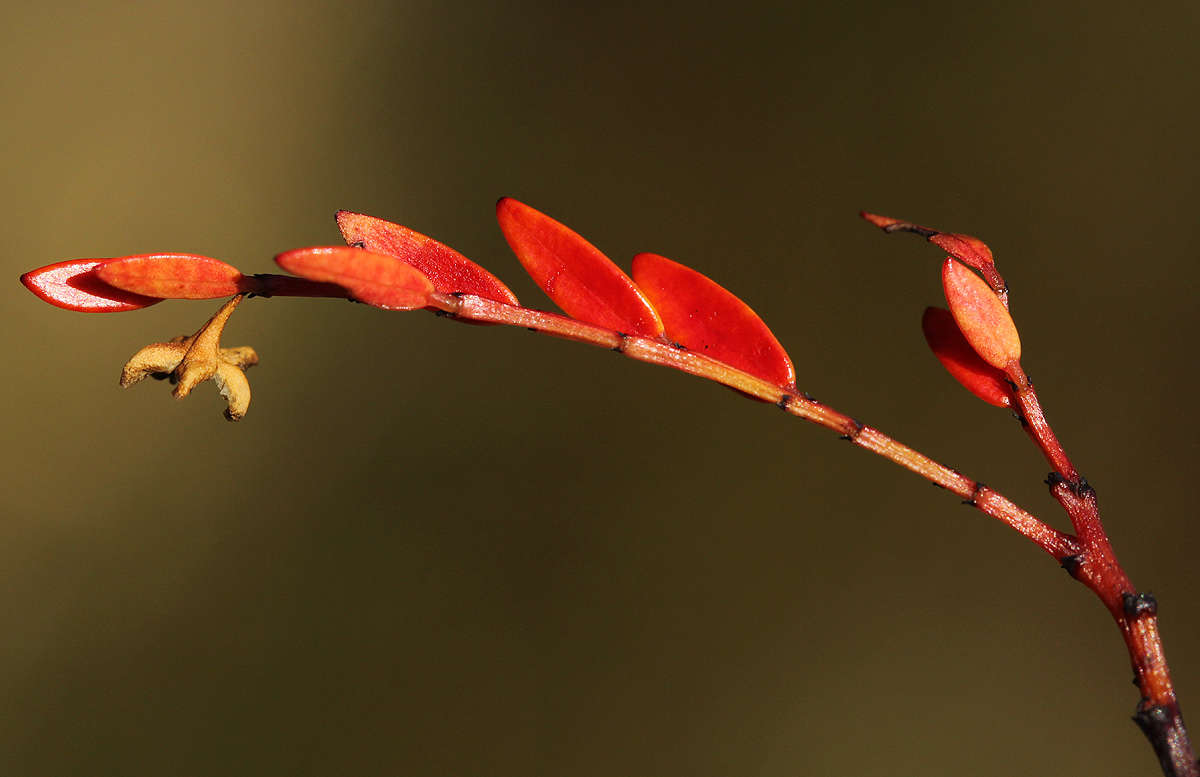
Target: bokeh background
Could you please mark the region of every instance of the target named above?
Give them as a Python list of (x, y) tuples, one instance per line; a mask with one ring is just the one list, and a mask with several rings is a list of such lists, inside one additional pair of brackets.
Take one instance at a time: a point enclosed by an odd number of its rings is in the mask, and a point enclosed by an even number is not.
[(624, 265), (636, 251), (655, 251), (696, 266), (748, 299), (792, 352), (802, 388), (993, 486), (1062, 527), (1040, 460), (1010, 417), (959, 390), (924, 349), (920, 311), (940, 301), (937, 250), (910, 236), (887, 237), (856, 219), (861, 207), (986, 238), (1010, 283), (1027, 359), (1059, 434), (1098, 490), (1117, 549), (1136, 583), (1155, 592), (1184, 710), (1200, 721), (1200, 600), (1196, 409), (1199, 5), (1178, 1), (1135, 12), (1123, 3), (705, 4), (217, 2), (8, 4), (0, 49), (2, 262), (3, 448), (0, 452), (0, 761), (6, 774), (878, 775), (1155, 774), (1151, 751), (1129, 719), (1137, 699), (1119, 635), (1097, 602), (1026, 541), (902, 470), (714, 385), (563, 341), (320, 300), (251, 300), (233, 319), (226, 341), (259, 349), (249, 417), (229, 425), (211, 385), (178, 404), (161, 383), (117, 389), (119, 365), (143, 343), (196, 329), (217, 304), (175, 301), (133, 314), (87, 316), (46, 307), (15, 282), (22, 271), (60, 259), (166, 250), (207, 253), (260, 273), (281, 249), (338, 242), (332, 214), (341, 207), (390, 218), (446, 241), (503, 277), (528, 304), (549, 306), (509, 253), (492, 217), (495, 198), (512, 194), (572, 225)]

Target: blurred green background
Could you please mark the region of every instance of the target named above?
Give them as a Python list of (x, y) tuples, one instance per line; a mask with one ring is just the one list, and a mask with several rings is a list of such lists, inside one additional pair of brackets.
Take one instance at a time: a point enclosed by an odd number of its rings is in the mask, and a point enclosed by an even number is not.
[(281, 249), (339, 241), (332, 214), (344, 207), (396, 220), (447, 242), (504, 278), (529, 305), (550, 306), (521, 271), (494, 224), (494, 199), (511, 194), (572, 225), (625, 266), (636, 251), (655, 251), (697, 267), (750, 301), (791, 351), (803, 389), (997, 488), (1062, 528), (1064, 522), (1041, 482), (1047, 468), (1007, 414), (977, 402), (942, 373), (918, 333), (922, 308), (940, 302), (937, 250), (910, 236), (886, 237), (855, 217), (861, 207), (985, 238), (1011, 285), (1029, 370), (1060, 436), (1098, 490), (1115, 546), (1135, 582), (1155, 592), (1184, 710), (1200, 722), (1200, 580), (1196, 572), (1196, 275), (1200, 201), (1198, 5), (1181, 2), (1135, 11), (1125, 4), (656, 4), (221, 2), (8, 5), (0, 38), (5, 240), (2, 514), (0, 522), (0, 764), (6, 774), (880, 775), (1155, 774), (1156, 763), (1129, 717), (1137, 700), (1120, 637), (1098, 602), (1026, 541), (915, 477), (796, 420), (701, 381), (563, 341), (320, 300), (253, 300), (234, 316), (225, 342), (259, 349), (249, 417), (230, 425), (210, 384), (179, 404), (161, 383), (117, 389), (119, 365), (142, 344), (196, 329), (217, 303), (170, 302), (135, 314), (83, 316), (45, 306), (15, 282), (22, 271), (63, 258), (165, 251), (208, 253), (261, 273)]

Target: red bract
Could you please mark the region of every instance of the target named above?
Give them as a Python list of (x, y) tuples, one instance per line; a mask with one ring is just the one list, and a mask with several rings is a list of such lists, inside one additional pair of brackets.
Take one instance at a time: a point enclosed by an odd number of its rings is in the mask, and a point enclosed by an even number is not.
[(600, 251), (568, 227), (523, 203), (510, 198), (502, 198), (497, 204), (497, 217), (504, 236), (524, 268), (562, 310), (574, 318), (625, 333), (658, 338), (663, 332), (663, 325), (656, 311), (631, 279)]
[(968, 235), (953, 233), (938, 233), (928, 238), (930, 242), (936, 244), (952, 256), (967, 265), (981, 271), (985, 272), (994, 267), (994, 259), (990, 248), (978, 238)]
[(634, 257), (632, 268), (633, 279), (660, 315), (667, 337), (690, 350), (698, 352), (785, 388), (794, 388), (795, 372), (787, 353), (757, 314), (742, 300), (704, 275), (688, 267), (656, 254), (644, 253)]
[(353, 247), (336, 246), (297, 249), (278, 255), (274, 260), (286, 270), (307, 279), (338, 284), (347, 290), (354, 299), (376, 307), (395, 310), (407, 310), (425, 307), (434, 288), (429, 278), (413, 267), (393, 257)]
[(943, 285), (950, 310), (965, 339), (985, 362), (996, 368), (1005, 369), (1019, 361), (1021, 353), (1019, 334), (1005, 305), (987, 283), (967, 267), (951, 257), (947, 257), (943, 266)]
[(127, 292), (109, 285), (97, 277), (96, 270), (108, 260), (102, 259), (75, 259), (52, 264), (23, 274), (20, 280), (29, 290), (44, 301), (61, 308), (82, 312), (121, 312), (139, 309), (158, 303), (161, 299)]
[(109, 285), (128, 292), (167, 299), (206, 299), (230, 296), (241, 292), (254, 290), (252, 279), (247, 279), (238, 269), (211, 257), (186, 254), (151, 254), (124, 257), (108, 261), (97, 270), (98, 277)]
[(1010, 407), (1014, 399), (1012, 389), (1003, 372), (984, 362), (967, 341), (948, 310), (931, 307), (926, 309), (922, 318), (922, 330), (930, 349), (945, 369), (962, 385), (977, 397), (995, 406)]
[(1006, 308), (1008, 304), (1008, 292), (1006, 283), (995, 267), (992, 252), (984, 242), (973, 236), (956, 233), (946, 233), (927, 227), (896, 219), (862, 211), (859, 216), (888, 233), (900, 231), (917, 234), (940, 247), (952, 256), (968, 266), (980, 271), (984, 278)]
[(414, 267), (429, 278), (437, 291), (445, 293), (460, 292), (484, 297), (508, 304), (518, 305), (517, 297), (504, 284), (488, 271), (448, 246), (404, 226), (363, 214), (342, 210), (337, 213), (337, 223), (347, 243), (370, 251), (395, 257)]

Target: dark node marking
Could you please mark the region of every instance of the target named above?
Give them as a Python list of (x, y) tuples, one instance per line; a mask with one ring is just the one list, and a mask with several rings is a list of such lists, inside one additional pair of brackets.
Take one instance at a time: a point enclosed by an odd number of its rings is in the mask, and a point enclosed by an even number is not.
[(686, 346), (678, 342), (671, 341), (671, 346), (678, 350), (687, 350)]
[(1074, 496), (1082, 498), (1095, 497), (1095, 490), (1091, 487), (1086, 478), (1081, 476), (1076, 480), (1069, 479), (1056, 472), (1050, 472), (1044, 482), (1052, 489), (1060, 485), (1064, 485)]
[(820, 403), (815, 397), (810, 394), (806, 392), (802, 392), (801, 396), (807, 401), (815, 403)]
[(624, 352), (629, 335), (623, 332), (616, 332), (616, 333), (620, 340), (619, 344), (611, 349), (615, 352), (622, 353)]
[(792, 399), (791, 395), (783, 394), (780, 398), (776, 403), (776, 406), (785, 411), (788, 409)]
[(1133, 594), (1127, 592), (1122, 594), (1122, 602), (1125, 615), (1132, 620), (1145, 615), (1157, 615), (1157, 601), (1151, 592), (1144, 592)]
[(1056, 472), (1050, 472), (1044, 481), (1049, 487), (1053, 488), (1056, 486), (1067, 482), (1066, 478)]
[(365, 241), (361, 240), (357, 240), (350, 244), (351, 247), (365, 250), (366, 246)]
[(1169, 741), (1174, 716), (1169, 708), (1162, 706), (1143, 706), (1147, 701), (1144, 697), (1132, 718), (1145, 735), (1151, 742), (1160, 758), (1160, 763), (1170, 765)]
[(1079, 570), (1083, 561), (1083, 554), (1075, 554), (1062, 557), (1059, 560), (1060, 566), (1073, 578), (1077, 578)]
[(930, 238), (939, 234), (936, 230), (926, 228), (913, 224), (903, 222), (882, 227), (884, 232), (889, 234), (898, 231), (914, 233), (926, 238)]
[(939, 483), (935, 481), (927, 481), (929, 482), (935, 487), (941, 490), (945, 490), (947, 488), (946, 487)]
[(854, 424), (854, 428), (851, 432), (840, 435), (840, 439), (847, 441), (854, 442), (861, 434), (865, 427), (864, 425), (856, 419), (851, 418), (850, 421)]
[(461, 298), (465, 296), (465, 293), (460, 291), (455, 291), (450, 293), (450, 296), (457, 298)]
[(535, 327), (526, 327), (526, 330), (532, 332), (536, 332), (539, 330)]
[(434, 311), (435, 317), (451, 317), (455, 315), (452, 312), (438, 309)]
[(977, 482), (968, 499), (963, 500), (962, 504), (974, 507), (977, 507), (977, 500), (982, 491), (986, 489), (986, 485), (980, 482)]
[[(248, 295), (251, 298), (255, 297), (272, 298), (271, 294), (265, 291), (258, 291), (252, 292)], [(267, 281), (266, 280), (268, 274), (264, 273), (256, 273), (251, 276), (265, 285)]]

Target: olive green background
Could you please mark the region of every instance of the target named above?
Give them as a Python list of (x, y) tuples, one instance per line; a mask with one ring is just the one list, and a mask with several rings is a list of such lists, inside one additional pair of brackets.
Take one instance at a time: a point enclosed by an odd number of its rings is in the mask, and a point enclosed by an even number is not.
[(45, 306), (15, 282), (20, 272), (64, 258), (165, 251), (208, 253), (261, 273), (284, 248), (336, 243), (335, 209), (368, 211), (438, 237), (496, 272), (531, 306), (551, 305), (522, 273), (494, 224), (494, 199), (511, 194), (570, 224), (625, 266), (636, 251), (655, 251), (697, 267), (748, 300), (792, 353), (801, 388), (995, 487), (1062, 528), (1064, 522), (1041, 482), (1047, 468), (1008, 415), (972, 399), (928, 355), (918, 329), (922, 308), (940, 302), (937, 250), (910, 236), (884, 236), (855, 217), (861, 207), (985, 238), (1009, 281), (1030, 371), (1061, 438), (1097, 489), (1119, 554), (1137, 584), (1155, 591), (1184, 709), (1200, 722), (1200, 578), (1197, 574), (1196, 282), (1200, 202), (1198, 5), (1182, 2), (1132, 10), (1125, 4), (652, 4), (219, 3), (9, 4), (0, 38), (4, 244), (0, 574), (0, 766), (5, 774), (824, 775), (1153, 775), (1153, 755), (1129, 719), (1138, 698), (1118, 633), (1095, 599), (1019, 536), (907, 473), (810, 426), (702, 381), (560, 340), (323, 300), (250, 300), (231, 322), (226, 342), (259, 349), (248, 418), (230, 425), (210, 384), (180, 404), (159, 383), (117, 388), (119, 365), (142, 344), (196, 329), (217, 303), (172, 301), (138, 313), (86, 316)]

